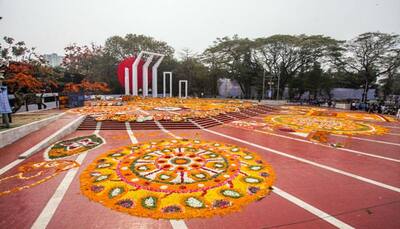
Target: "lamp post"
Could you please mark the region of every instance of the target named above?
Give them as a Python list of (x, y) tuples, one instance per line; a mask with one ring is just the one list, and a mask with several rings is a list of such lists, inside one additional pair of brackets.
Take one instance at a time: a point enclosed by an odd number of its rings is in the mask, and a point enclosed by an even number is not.
[(277, 100), (279, 100), (279, 96), (280, 84), (280, 73), (278, 76), (277, 91), (276, 101)]
[(265, 69), (263, 69), (263, 78), (262, 93), (262, 100), (264, 100), (265, 90)]

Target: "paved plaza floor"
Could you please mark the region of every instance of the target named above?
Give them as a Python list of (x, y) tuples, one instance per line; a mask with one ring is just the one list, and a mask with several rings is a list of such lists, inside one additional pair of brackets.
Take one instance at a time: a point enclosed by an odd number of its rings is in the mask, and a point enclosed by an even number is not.
[[(43, 171), (39, 173), (23, 174), (26, 179), (14, 179), (16, 174), (21, 173), (20, 167), (28, 163), (45, 161), (44, 156), (49, 151), (43, 150), (26, 159), (17, 159), (20, 155), (56, 131), (79, 117), (79, 114), (65, 114), (62, 118), (0, 150), (0, 228), (208, 228), (335, 228), (400, 228), (400, 123), (383, 121), (373, 123), (387, 129), (386, 133), (379, 135), (331, 135), (328, 140), (341, 143), (342, 147), (335, 147), (313, 141), (302, 135), (282, 129), (247, 128), (227, 122), (208, 128), (186, 128), (179, 129), (159, 127), (155, 129), (142, 130), (133, 128), (128, 124), (123, 128), (106, 128), (104, 123), (98, 122), (93, 129), (81, 128), (64, 138), (64, 140), (95, 133), (104, 140), (103, 144), (83, 153), (70, 156), (68, 160), (76, 161), (80, 166), (59, 172), (54, 176), (49, 172)], [(82, 194), (80, 177), (87, 167), (96, 161), (101, 154), (120, 147), (142, 142), (177, 139), (181, 138), (224, 143), (240, 147), (257, 154), (273, 168), (276, 178), (271, 191), (266, 197), (248, 204), (234, 212), (224, 215), (205, 218), (190, 218), (181, 220), (167, 219), (156, 219), (131, 215), (109, 207), (104, 203), (90, 200), (87, 196)], [(46, 176), (46, 172), (51, 178), (42, 183), (31, 183), (27, 176)], [(240, 119), (240, 121), (251, 123), (263, 122), (265, 114)], [(35, 182), (42, 181), (35, 178)]]

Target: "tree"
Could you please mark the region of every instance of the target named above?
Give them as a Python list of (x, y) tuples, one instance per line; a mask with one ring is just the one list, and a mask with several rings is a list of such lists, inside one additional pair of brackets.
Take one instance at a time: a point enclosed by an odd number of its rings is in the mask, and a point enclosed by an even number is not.
[[(102, 47), (94, 44), (90, 45), (79, 46), (74, 44), (65, 48), (66, 51), (62, 66), (65, 68), (63, 80), (64, 84), (68, 86), (66, 91), (70, 90), (72, 84), (67, 83), (81, 84), (83, 80), (97, 82), (104, 82), (112, 87), (112, 91), (115, 93), (120, 93), (120, 88), (116, 74), (117, 60), (106, 53)], [(109, 92), (110, 90), (102, 92)]]
[(101, 56), (103, 51), (101, 47), (94, 44), (87, 46), (88, 45), (80, 46), (76, 45), (78, 44), (74, 44), (64, 48), (65, 52), (65, 55), (63, 59), (62, 65), (68, 72), (77, 74), (81, 74), (87, 77), (92, 78), (94, 77), (93, 68), (94, 63), (99, 56)]
[(110, 90), (107, 84), (103, 82), (93, 82), (93, 83), (86, 80), (83, 80), (82, 82), (78, 84), (74, 83), (69, 83), (65, 84), (64, 89), (65, 92), (78, 92), (82, 91), (86, 94), (91, 92), (96, 93), (103, 92), (101, 93), (107, 92), (111, 91)]
[(353, 39), (346, 42), (341, 49), (337, 50), (338, 51), (334, 58), (335, 62), (345, 71), (354, 74), (358, 74), (361, 80), (364, 91), (362, 98), (362, 101), (366, 101), (369, 87), (371, 83), (376, 82), (377, 78), (381, 76), (384, 77), (390, 77), (393, 72), (396, 72), (400, 65), (400, 41), (398, 35), (375, 32), (367, 32), (359, 35)]
[(13, 112), (18, 111), (23, 104), (28, 104), (29, 100), (38, 101), (41, 99), (35, 93), (46, 91), (53, 91), (58, 88), (58, 85), (56, 75), (50, 67), (46, 66), (46, 62), (43, 56), (36, 53), (34, 48), (27, 48), (24, 41), (15, 42), (15, 39), (8, 37), (4, 37), (5, 46), (0, 43), (0, 54), (1, 52), (0, 61), (3, 65), (1, 67), (5, 74), (5, 81), (9, 88), (11, 93), (13, 93), (15, 98), (14, 103)]
[(13, 113), (17, 112), (22, 106), (25, 102), (26, 105), (28, 103), (28, 99), (35, 100), (37, 99), (35, 93), (40, 92), (43, 88), (44, 84), (32, 75), (33, 69), (32, 65), (27, 63), (17, 62), (10, 62), (8, 67), (6, 67), (6, 78), (5, 82), (8, 86), (10, 93), (13, 93), (15, 98), (14, 102), (14, 106), (12, 108)]
[(265, 38), (259, 38), (255, 40), (256, 46), (255, 58), (263, 65), (268, 73), (277, 80), (278, 89), (277, 92), (278, 93), (277, 98), (282, 93), (285, 86), (294, 76), (300, 72), (304, 72), (310, 69), (316, 62), (320, 63), (324, 63), (324, 58), (330, 49), (331, 46), (336, 46), (338, 42), (331, 38), (320, 35), (310, 36), (302, 35), (298, 36), (286, 35), (275, 35)]
[(188, 80), (188, 94), (196, 96), (201, 96), (201, 93), (207, 94), (211, 94), (210, 85), (209, 87), (210, 82), (207, 68), (201, 61), (200, 56), (193, 52), (188, 49), (183, 49), (181, 53), (181, 59), (178, 63), (175, 69), (175, 73), (176, 75), (175, 80), (175, 84), (177, 88), (179, 80)]
[(15, 42), (15, 39), (10, 37), (4, 36), (2, 40), (6, 43), (3, 46), (0, 42), (0, 60), (5, 61), (24, 62), (33, 63), (37, 62), (42, 64), (45, 63), (44, 56), (40, 55), (35, 52), (35, 47), (28, 48), (25, 43), (26, 42), (22, 41)]
[(254, 42), (246, 38), (240, 38), (236, 35), (231, 38), (227, 37), (219, 38), (215, 41), (213, 46), (209, 47), (205, 52), (205, 56), (212, 57), (219, 60), (218, 66), (226, 71), (228, 77), (237, 81), (240, 86), (242, 91), (246, 98), (251, 98), (251, 88), (255, 83), (260, 76), (260, 67), (253, 57), (253, 52)]
[(105, 52), (118, 60), (121, 60), (133, 55), (138, 55), (140, 51), (147, 51), (159, 53), (166, 55), (168, 57), (172, 57), (173, 53), (174, 53), (174, 49), (165, 42), (163, 41), (159, 41), (151, 37), (143, 35), (132, 34), (128, 34), (124, 36), (126, 37), (114, 36), (107, 39), (105, 43)]
[(208, 69), (208, 74), (210, 93), (215, 98), (218, 94), (218, 83), (219, 79), (224, 78), (229, 78), (229, 73), (227, 69), (222, 67), (223, 63), (217, 56), (217, 54), (213, 52), (207, 50), (200, 56), (201, 60), (205, 65)]
[(34, 77), (32, 75), (32, 65), (16, 62), (12, 62), (9, 66), (8, 75), (7, 79), (5, 81), (7, 84), (9, 88), (11, 93), (18, 93), (23, 92), (27, 93), (32, 92), (39, 92), (43, 87), (43, 83), (38, 80)]

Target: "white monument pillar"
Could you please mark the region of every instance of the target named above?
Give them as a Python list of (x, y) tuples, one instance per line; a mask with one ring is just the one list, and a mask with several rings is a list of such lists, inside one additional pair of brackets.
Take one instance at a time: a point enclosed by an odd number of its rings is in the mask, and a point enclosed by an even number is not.
[(179, 98), (182, 98), (181, 93), (181, 84), (184, 83), (185, 87), (185, 94), (184, 98), (187, 98), (188, 92), (188, 80), (179, 80)]
[(166, 76), (169, 75), (170, 83), (169, 97), (172, 97), (172, 72), (163, 72), (163, 97), (166, 97)]
[(136, 58), (133, 64), (132, 65), (132, 94), (133, 96), (137, 96), (138, 94), (138, 66), (143, 55), (142, 51)]
[(143, 84), (142, 89), (143, 87), (143, 97), (147, 97), (148, 95), (148, 72), (150, 63), (151, 63), (154, 56), (155, 55), (150, 55), (149, 59), (148, 57), (143, 67), (143, 78), (142, 80)]
[(153, 65), (152, 70), (152, 97), (154, 97), (154, 98), (158, 96), (157, 79), (158, 78), (157, 73), (158, 75), (157, 70), (162, 61), (164, 57), (164, 55), (160, 55), (160, 56), (156, 63)]
[(129, 68), (125, 68), (125, 76), (124, 74), (125, 80), (125, 85), (124, 83), (125, 87), (125, 95), (129, 95)]

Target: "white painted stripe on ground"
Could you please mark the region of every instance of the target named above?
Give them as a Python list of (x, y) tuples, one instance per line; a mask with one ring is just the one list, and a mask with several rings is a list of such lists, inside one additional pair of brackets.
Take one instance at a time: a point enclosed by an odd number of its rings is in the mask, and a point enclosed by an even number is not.
[(283, 198), (291, 202), (300, 207), (313, 214), (325, 221), (339, 228), (344, 229), (349, 229), (353, 228), (353, 227), (341, 221), (336, 218), (317, 208), (311, 205), (292, 195), (274, 186), (273, 188), (273, 192)]
[(226, 116), (235, 120), (239, 120), (239, 119), (233, 116), (227, 114), (223, 114)]
[(129, 137), (132, 143), (134, 144), (138, 143), (137, 139), (136, 139), (130, 126), (129, 122), (125, 122), (126, 129)]
[(255, 117), (248, 114), (242, 112), (238, 112), (239, 114), (244, 116), (248, 118), (250, 118)]
[(350, 149), (346, 148), (335, 148), (339, 150), (348, 152), (360, 155), (362, 155), (376, 158), (390, 161), (398, 163), (400, 163), (400, 160), (398, 159), (391, 158), (377, 155), (373, 154), (366, 153)]
[[(18, 156), (18, 159), (8, 164), (2, 168), (0, 170), (0, 176), (14, 167), (22, 162), (27, 158), (37, 151), (39, 150), (48, 144), (48, 140), (53, 138), (75, 123), (75, 122), (79, 120), (79, 118), (70, 123), (66, 126), (50, 136), (46, 138), (34, 146)], [(64, 114), (65, 113), (61, 113), (60, 116)]]
[(22, 162), (23, 161), (25, 160), (23, 159), (18, 159), (8, 164), (2, 168), (0, 170), (0, 175), (4, 174), (6, 172)]
[(164, 128), (160, 122), (156, 121), (155, 122), (156, 124), (160, 129), (161, 130), (166, 133), (170, 135), (175, 138), (180, 139), (182, 139), (182, 137), (176, 135), (169, 131)]
[(333, 135), (339, 137), (344, 138), (348, 138), (355, 139), (359, 140), (372, 142), (384, 144), (394, 145), (396, 146), (400, 146), (400, 143), (389, 142), (385, 141), (371, 139), (356, 137), (353, 136), (349, 137), (350, 136), (336, 135), (337, 134)]
[(19, 155), (19, 158), (25, 158), (29, 157), (42, 148), (47, 145), (48, 145), (49, 141), (54, 138), (61, 133), (65, 131), (78, 122), (82, 121), (85, 117), (86, 116), (81, 115), (79, 117), (60, 129), (56, 132), (46, 138), (40, 142), (39, 143), (23, 153)]
[(382, 188), (397, 192), (400, 192), (400, 188), (396, 187), (386, 184), (367, 178), (348, 172), (328, 166), (315, 162), (299, 157), (286, 153), (266, 147), (253, 143), (244, 140), (231, 136), (211, 130), (203, 128), (196, 123), (193, 122), (194, 124), (199, 126), (200, 129), (207, 132), (227, 138), (236, 141), (267, 151), (286, 157), (308, 164), (327, 170), (333, 172), (346, 176), (365, 182), (371, 184), (375, 185)]
[(395, 126), (391, 126), (383, 125), (384, 127), (389, 128), (400, 129), (400, 127)]
[[(377, 155), (376, 154), (372, 154), (359, 151), (346, 148), (334, 148), (334, 149), (342, 151), (344, 151), (352, 153), (359, 155), (362, 155), (376, 158), (386, 160), (395, 162), (400, 163), (400, 160), (398, 159), (391, 158)], [(257, 132), (274, 136), (288, 139), (306, 143), (311, 144), (317, 145), (328, 148), (333, 149), (330, 146), (321, 144), (314, 143), (314, 142), (303, 139), (295, 138), (283, 135), (258, 130), (254, 130), (252, 131)]]
[(208, 117), (211, 119), (219, 123), (219, 124), (223, 124), (225, 123), (213, 117)]
[(387, 135), (400, 136), (400, 134), (394, 133), (386, 133)]
[(184, 220), (170, 220), (170, 221), (172, 228), (177, 229), (188, 229), (187, 225), (185, 224)]
[[(273, 192), (277, 194), (283, 198), (293, 203), (298, 206), (315, 215), (325, 221), (339, 228), (344, 228), (349, 229), (354, 228), (326, 213), (311, 205), (288, 193), (287, 193), (280, 189), (274, 186), (273, 188)], [(183, 220), (180, 224), (179, 221), (172, 222), (172, 219), (171, 221), (171, 225), (172, 225), (174, 229), (185, 229), (187, 228)], [(172, 136), (176, 136), (176, 135), (169, 131), (163, 128), (162, 130), (166, 133), (170, 134)], [(199, 126), (197, 123), (193, 122), (194, 124)]]
[[(170, 220), (170, 223), (173, 229), (187, 229), (187, 227), (184, 221), (185, 220)], [(132, 130), (128, 122), (125, 122), (126, 127), (127, 131), (132, 143), (134, 144), (138, 143), (137, 139), (136, 139)], [(167, 130), (157, 121), (154, 122), (157, 124), (157, 125), (163, 132), (168, 133), (175, 138), (181, 138), (171, 133)]]
[(146, 115), (150, 115), (150, 113), (141, 109), (137, 109), (138, 111)]
[[(69, 170), (60, 184), (57, 188), (55, 192), (46, 205), (39, 216), (34, 223), (31, 228), (34, 229), (42, 229), (46, 228), (62, 200), (65, 194), (73, 180), (79, 169), (80, 168), (74, 168)], [(80, 154), (76, 160), (79, 164), (81, 164), (86, 156), (87, 152)]]
[[(55, 192), (46, 205), (38, 217), (35, 221), (31, 228), (34, 229), (43, 229), (47, 227), (63, 198), (79, 169), (79, 168), (74, 168), (69, 170), (57, 188)], [(80, 154), (75, 161), (81, 165), (85, 158), (88, 152), (83, 152), (85, 153)], [(97, 122), (96, 129), (94, 133), (98, 134), (101, 127), (101, 122)]]
[[(400, 160), (388, 157), (381, 156), (374, 154), (367, 153), (359, 151), (346, 148), (334, 148), (334, 149), (342, 151), (344, 151), (352, 153), (359, 155), (362, 155), (376, 158), (386, 160), (395, 162), (400, 163)], [(314, 143), (314, 142), (303, 139), (295, 138), (289, 136), (277, 134), (270, 132), (263, 131), (257, 130), (252, 130), (252, 131), (261, 133), (274, 136), (288, 139), (292, 140), (316, 145), (316, 144), (320, 146), (332, 149), (330, 146), (321, 144)], [(231, 126), (234, 127), (236, 126)]]
[(94, 134), (98, 135), (101, 129), (102, 122), (97, 122), (96, 124), (96, 128), (94, 132)]

